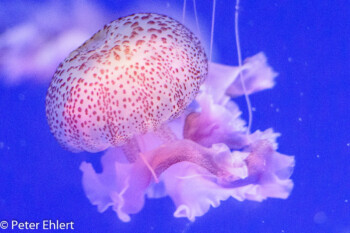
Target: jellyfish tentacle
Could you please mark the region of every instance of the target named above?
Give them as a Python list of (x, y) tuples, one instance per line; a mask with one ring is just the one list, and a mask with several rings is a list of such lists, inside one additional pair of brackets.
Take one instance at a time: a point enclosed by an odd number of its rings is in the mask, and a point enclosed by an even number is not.
[(111, 194), (111, 198), (115, 204), (113, 207), (113, 209), (117, 214), (120, 219), (125, 222), (129, 222), (130, 220), (130, 216), (127, 214), (123, 212), (122, 208), (123, 208), (125, 204), (124, 195), (129, 188), (130, 186), (129, 181), (130, 183), (130, 178), (129, 176), (125, 179), (124, 184), (124, 186), (120, 192), (114, 192)]
[(184, 0), (183, 5), (182, 19), (182, 23), (186, 22), (185, 21), (186, 11), (186, 2), (188, 1)]
[(197, 14), (196, 1), (197, 0), (193, 0), (193, 5), (195, 18), (197, 30), (199, 38), (202, 39), (201, 37), (201, 33), (199, 25), (199, 22)]
[(211, 30), (210, 45), (209, 60), (211, 63), (212, 59), (212, 55), (213, 45), (214, 33), (215, 17), (216, 4), (216, 0), (213, 0), (212, 18)]
[(134, 138), (127, 140), (126, 144), (125, 144), (121, 146), (122, 150), (125, 155), (127, 159), (130, 163), (134, 163), (137, 159), (140, 152), (140, 149), (137, 140)]
[(164, 143), (169, 143), (179, 139), (177, 137), (175, 134), (170, 128), (167, 124), (164, 124), (160, 126), (155, 132), (156, 135), (163, 140)]
[(139, 155), (142, 160), (151, 173), (156, 183), (159, 183), (159, 179), (158, 179), (157, 175), (152, 167), (147, 160), (145, 155), (143, 153), (139, 153)]
[(210, 174), (194, 174), (196, 175), (181, 176), (176, 176), (176, 178), (181, 179), (192, 179), (200, 177), (202, 177), (215, 178), (216, 180), (217, 176)]
[[(250, 99), (245, 86), (244, 80), (241, 69), (239, 69), (239, 76), (244, 94), (247, 106), (249, 118), (248, 120), (248, 124), (246, 134), (249, 135), (251, 129), (253, 117), (251, 104)], [(239, 26), (238, 22), (239, 18), (239, 0), (236, 0), (235, 13), (235, 37), (236, 41), (237, 53), (239, 67), (242, 67), (242, 63), (241, 52), (239, 36), (239, 30), (238, 26)]]
[(158, 177), (167, 169), (171, 166), (178, 163), (183, 162), (189, 162), (194, 163), (206, 169), (212, 174), (216, 176), (223, 174), (224, 171), (219, 167), (213, 159), (213, 155), (211, 150), (207, 148), (201, 146), (187, 139), (178, 140), (169, 144), (163, 144), (162, 146), (151, 152), (150, 158), (151, 157), (150, 165), (153, 169), (155, 173)]

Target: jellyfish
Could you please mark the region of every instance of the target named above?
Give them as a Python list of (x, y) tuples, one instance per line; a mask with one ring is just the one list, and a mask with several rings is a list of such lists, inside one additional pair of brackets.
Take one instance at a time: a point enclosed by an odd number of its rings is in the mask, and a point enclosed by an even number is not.
[[(38, 83), (49, 83), (49, 79), (59, 63), (64, 59), (67, 54), (85, 41), (94, 32), (110, 18), (110, 12), (105, 10), (98, 4), (91, 1), (79, 2), (68, 2), (47, 1), (38, 3), (34, 1), (25, 3), (11, 4), (1, 1), (0, 8), (7, 9), (1, 17), (0, 27), (4, 30), (0, 30), (0, 81), (8, 85), (17, 85), (22, 83), (26, 80), (32, 81)], [(22, 17), (13, 17), (14, 13)]]
[(294, 184), (290, 178), (294, 164), (294, 158), (277, 152), (276, 138), (280, 135), (271, 129), (250, 133), (250, 128), (241, 117), (241, 112), (232, 97), (249, 94), (273, 87), (276, 74), (268, 64), (265, 55), (261, 53), (247, 59), (238, 67), (227, 66), (210, 62), (199, 39), (181, 23), (167, 16), (154, 13), (137, 13), (116, 20), (105, 26), (82, 45), (71, 53), (59, 66), (54, 75), (46, 96), (46, 113), (51, 132), (63, 147), (74, 152), (86, 151), (93, 152), (107, 150), (101, 160), (103, 168), (102, 173), (97, 173), (90, 163), (84, 162), (79, 166), (83, 173), (82, 182), (87, 198), (102, 212), (111, 207), (122, 221), (130, 221), (130, 215), (139, 212), (143, 207), (146, 198), (156, 198), (170, 196), (176, 206), (175, 217), (185, 217), (192, 221), (206, 213), (211, 207), (217, 207), (222, 201), (232, 197), (240, 201), (247, 200), (261, 201), (269, 197), (280, 198), (288, 198)]
[[(179, 116), (194, 98), (207, 75), (208, 65), (205, 52), (196, 36), (182, 25), (167, 16), (155, 14), (134, 14), (117, 20), (107, 25), (81, 46), (70, 54), (59, 66), (53, 78), (47, 94), (46, 105), (46, 112), (51, 131), (63, 147), (75, 152), (83, 151), (96, 152), (104, 150), (111, 146), (120, 146), (129, 142), (130, 147), (135, 146), (134, 140), (135, 136), (158, 130), (165, 123)], [(128, 155), (132, 156), (131, 149)]]

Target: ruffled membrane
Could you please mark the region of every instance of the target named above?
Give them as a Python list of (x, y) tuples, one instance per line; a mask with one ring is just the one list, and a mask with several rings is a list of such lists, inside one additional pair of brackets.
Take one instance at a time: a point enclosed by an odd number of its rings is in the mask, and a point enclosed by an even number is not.
[(102, 158), (103, 173), (96, 173), (91, 164), (83, 162), (80, 167), (83, 173), (83, 186), (89, 200), (102, 212), (111, 206), (121, 221), (130, 221), (130, 215), (139, 212), (143, 207), (146, 195), (150, 198), (160, 198), (168, 195), (173, 201), (176, 207), (174, 217), (185, 217), (192, 221), (206, 213), (211, 206), (215, 207), (219, 206), (220, 202), (232, 197), (240, 201), (246, 200), (261, 201), (269, 197), (286, 199), (294, 186), (290, 177), (293, 171), (294, 163), (294, 157), (278, 153), (276, 138), (280, 135), (271, 129), (247, 134), (245, 123), (240, 117), (241, 113), (238, 107), (230, 98), (244, 94), (238, 78), (239, 71), (243, 72), (246, 89), (250, 93), (273, 87), (276, 74), (266, 63), (266, 57), (261, 53), (247, 59), (241, 68), (211, 64), (207, 81), (202, 87), (201, 92), (196, 99), (196, 104), (191, 104), (184, 115), (165, 126), (168, 131), (173, 133), (172, 137), (164, 137), (164, 127), (162, 133), (157, 132), (139, 136), (135, 139), (138, 143), (140, 148), (140, 156), (132, 163), (126, 162), (123, 150), (116, 148), (110, 148)]

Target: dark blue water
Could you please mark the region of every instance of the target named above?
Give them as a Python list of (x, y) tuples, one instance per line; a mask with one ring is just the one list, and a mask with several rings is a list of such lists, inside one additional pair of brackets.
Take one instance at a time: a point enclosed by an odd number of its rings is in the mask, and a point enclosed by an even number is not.
[[(133, 215), (130, 223), (122, 223), (111, 209), (101, 214), (90, 204), (82, 188), (79, 166), (83, 160), (92, 162), (99, 171), (100, 154), (81, 153), (77, 155), (62, 149), (51, 134), (45, 118), (45, 95), (49, 84), (35, 82), (33, 77), (17, 85), (0, 84), (0, 220), (39, 222), (47, 218), (67, 222), (74, 221), (75, 232), (350, 232), (350, 102), (350, 1), (260, 1), (242, 0), (240, 15), (240, 31), (243, 58), (264, 50), (271, 65), (279, 74), (275, 88), (251, 96), (252, 103), (256, 110), (254, 114), (253, 129), (264, 129), (272, 127), (283, 135), (278, 139), (280, 152), (295, 156), (296, 164), (292, 177), (295, 186), (288, 200), (270, 199), (260, 203), (248, 201), (240, 202), (230, 198), (217, 208), (211, 208), (209, 212), (192, 223), (185, 219), (177, 219), (172, 216), (175, 207), (169, 198), (147, 200), (144, 208), (139, 214)], [(234, 4), (230, 1), (217, 0), (217, 18), (215, 31), (216, 61), (232, 65), (237, 64), (233, 31), (234, 13)], [(203, 26), (210, 28), (211, 2), (197, 3)], [(121, 9), (132, 12), (133, 4), (106, 0), (102, 5), (115, 14)], [(3, 31), (16, 20), (2, 12), (0, 22)], [(165, 1), (149, 1), (159, 5), (157, 13), (167, 13)], [(237, 99), (240, 105), (247, 120), (244, 99)], [(147, 8), (148, 1), (138, 5)], [(21, 4), (22, 8), (25, 3), (18, 1), (11, 4)], [(9, 1), (4, 5), (13, 9)], [(169, 1), (173, 7), (177, 1)]]

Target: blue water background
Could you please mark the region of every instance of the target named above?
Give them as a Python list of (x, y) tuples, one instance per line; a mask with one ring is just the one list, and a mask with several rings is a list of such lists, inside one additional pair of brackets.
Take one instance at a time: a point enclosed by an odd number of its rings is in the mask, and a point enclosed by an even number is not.
[[(278, 139), (280, 152), (295, 156), (296, 164), (292, 177), (295, 186), (288, 200), (270, 199), (260, 203), (248, 201), (240, 202), (232, 199), (222, 202), (218, 208), (211, 208), (209, 212), (192, 223), (185, 219), (173, 218), (175, 207), (169, 198), (147, 200), (143, 210), (132, 217), (131, 223), (122, 223), (111, 209), (101, 214), (90, 204), (82, 188), (79, 166), (83, 160), (92, 162), (97, 170), (101, 170), (99, 160), (102, 153), (94, 154), (84, 153), (74, 154), (62, 149), (51, 134), (45, 118), (45, 96), (48, 85), (30, 80), (15, 86), (10, 86), (0, 81), (0, 202), (0, 220), (12, 220), (40, 222), (44, 219), (56, 219), (75, 222), (75, 232), (350, 232), (350, 112), (349, 108), (350, 94), (350, 1), (291, 1), (261, 1), (243, 0), (241, 4), (240, 21), (240, 32), (243, 57), (251, 56), (261, 51), (265, 52), (271, 65), (279, 74), (275, 88), (251, 96), (252, 103), (255, 108), (253, 128), (262, 130), (272, 127), (283, 135)], [(237, 65), (233, 30), (234, 14), (234, 1), (217, 0), (214, 59), (220, 63)], [(211, 1), (197, 2), (203, 31), (208, 32), (211, 16)], [(133, 1), (127, 3), (109, 0), (99, 3), (114, 12), (128, 10), (132, 13)], [(0, 25), (1, 32), (11, 26), (3, 24), (12, 21), (8, 18), (22, 16), (1, 14)], [(166, 13), (165, 1), (149, 1), (158, 4), (158, 13)], [(246, 120), (247, 116), (244, 99), (238, 100)], [(180, 1), (168, 1), (177, 9), (181, 9)], [(25, 4), (19, 0), (10, 4)], [(191, 1), (188, 0), (190, 15)], [(148, 1), (144, 2), (146, 11)]]

